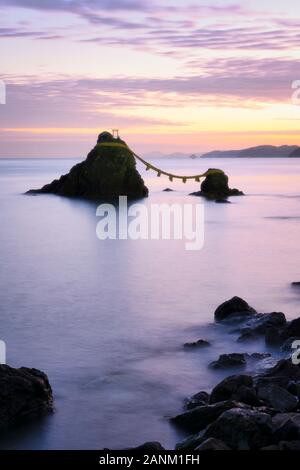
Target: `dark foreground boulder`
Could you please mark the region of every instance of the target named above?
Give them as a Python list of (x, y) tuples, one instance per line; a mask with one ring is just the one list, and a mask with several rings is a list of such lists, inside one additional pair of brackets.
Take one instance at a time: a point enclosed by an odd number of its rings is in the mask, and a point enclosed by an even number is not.
[(206, 177), (204, 181), (202, 182), (200, 191), (192, 193), (192, 195), (201, 196), (211, 200), (221, 201), (223, 202), (230, 196), (238, 196), (243, 195), (243, 192), (236, 189), (230, 189), (228, 182), (228, 176), (221, 170), (209, 169)]
[[(26, 194), (33, 194), (50, 193), (68, 197), (77, 197), (91, 199), (109, 199), (124, 195), (131, 199), (142, 198), (148, 196), (148, 190), (136, 168), (136, 162), (132, 153), (126, 146), (125, 142), (118, 138), (116, 139), (109, 133), (105, 132), (99, 136), (97, 145), (91, 150), (86, 159), (86, 160), (74, 166), (69, 173), (37, 190), (31, 190)], [(116, 144), (121, 144), (121, 146), (113, 146)], [(113, 144), (111, 147), (106, 144)]]
[(247, 408), (247, 406), (241, 403), (231, 400), (227, 401), (221, 402), (209, 405), (201, 406), (195, 408), (185, 412), (172, 418), (171, 417), (171, 421), (179, 427), (193, 433), (198, 432), (204, 429), (209, 424), (216, 420), (224, 411), (239, 407), (242, 408)]
[(237, 408), (225, 412), (213, 423), (207, 428), (204, 434), (204, 438), (214, 438), (220, 440), (232, 449), (243, 450), (258, 449), (271, 443), (272, 429), (273, 429), (271, 417), (267, 414), (260, 411)]
[(223, 321), (228, 319), (232, 319), (238, 317), (248, 317), (257, 313), (255, 309), (250, 306), (247, 302), (239, 297), (236, 296), (221, 304), (216, 310), (214, 314), (215, 320), (217, 322)]
[(36, 417), (41, 414), (53, 411), (53, 400), (52, 391), (47, 376), (42, 372), (36, 369), (31, 369), (23, 367), (18, 369), (12, 368), (6, 365), (0, 365), (0, 431), (6, 428), (19, 423)]

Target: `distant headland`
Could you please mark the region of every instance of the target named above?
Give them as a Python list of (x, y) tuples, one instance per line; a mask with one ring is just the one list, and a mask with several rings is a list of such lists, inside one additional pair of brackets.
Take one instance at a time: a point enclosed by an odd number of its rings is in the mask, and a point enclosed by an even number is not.
[(144, 156), (147, 158), (189, 158), (193, 159), (204, 158), (300, 158), (300, 147), (296, 145), (284, 145), (280, 146), (266, 145), (257, 146), (235, 150), (216, 150), (205, 153), (198, 152), (191, 154), (176, 152), (178, 153), (167, 154), (163, 154), (160, 152), (152, 152)]

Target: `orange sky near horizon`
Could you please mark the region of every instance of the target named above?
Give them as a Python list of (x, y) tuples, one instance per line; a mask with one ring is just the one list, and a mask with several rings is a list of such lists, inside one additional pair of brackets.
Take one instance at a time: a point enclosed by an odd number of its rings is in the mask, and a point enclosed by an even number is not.
[(239, 1), (217, 0), (213, 4), (201, 0), (195, 4), (187, 0), (172, 0), (160, 3), (137, 0), (85, 1), (54, 0), (50, 2), (15, 0), (0, 0), (1, 27), (0, 31), (2, 96), (6, 87), (6, 104), (0, 104), (0, 157), (24, 157), (51, 156), (82, 157), (94, 143), (99, 132), (118, 127), (122, 137), (138, 152), (144, 154), (155, 151), (166, 153), (181, 152), (200, 154), (212, 150), (234, 149), (259, 145), (299, 145), (300, 119), (300, 88), (298, 33), (300, 6), (289, 0), (284, 1), (254, 0), (249, 4)]

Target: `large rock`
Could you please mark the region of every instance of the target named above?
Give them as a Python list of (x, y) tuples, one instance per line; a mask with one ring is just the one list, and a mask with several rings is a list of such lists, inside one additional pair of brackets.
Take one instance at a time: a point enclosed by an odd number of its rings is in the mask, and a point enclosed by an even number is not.
[(208, 199), (215, 200), (223, 200), (230, 196), (238, 196), (243, 195), (243, 192), (236, 189), (230, 189), (228, 182), (228, 176), (221, 170), (209, 169), (206, 177), (204, 181), (202, 182), (200, 191), (192, 193), (192, 195), (202, 196)]
[(0, 365), (0, 430), (4, 429), (20, 422), (34, 418), (41, 414), (53, 411), (53, 400), (52, 391), (47, 376), (42, 372), (36, 369), (31, 369), (23, 367), (18, 369), (12, 368), (6, 365)]
[(185, 412), (172, 418), (171, 417), (171, 421), (179, 427), (184, 429), (192, 433), (195, 433), (205, 429), (206, 426), (216, 420), (223, 412), (232, 408), (240, 407), (241, 408), (246, 408), (247, 406), (243, 404), (230, 400), (221, 402), (215, 404), (200, 406)]
[(258, 449), (271, 443), (272, 427), (272, 420), (269, 415), (260, 411), (237, 408), (225, 412), (213, 423), (209, 425), (204, 434), (203, 438), (214, 438), (220, 440), (233, 449), (243, 450)]
[(210, 396), (207, 392), (203, 391), (201, 391), (196, 394), (195, 394), (190, 398), (186, 400), (185, 407), (188, 411), (189, 410), (193, 409), (199, 406), (204, 406), (208, 405), (210, 397)]
[(244, 353), (232, 353), (230, 354), (223, 354), (219, 356), (218, 360), (214, 361), (209, 366), (215, 369), (223, 369), (237, 367), (245, 367), (246, 365), (246, 357)]
[(210, 403), (212, 404), (229, 400), (235, 400), (240, 399), (241, 390), (245, 394), (250, 392), (255, 394), (255, 390), (253, 388), (253, 380), (251, 376), (247, 375), (233, 375), (226, 378), (216, 385), (212, 391), (210, 398)]
[(275, 384), (267, 384), (263, 386), (257, 388), (257, 395), (259, 399), (263, 400), (267, 405), (278, 411), (282, 412), (295, 410), (298, 405), (298, 398), (283, 388)]
[(239, 297), (236, 296), (226, 301), (219, 306), (214, 313), (215, 321), (218, 322), (228, 319), (232, 319), (238, 317), (246, 318), (257, 313), (255, 309), (250, 306), (247, 302)]
[(37, 190), (30, 190), (27, 194), (51, 193), (63, 196), (93, 199), (106, 199), (115, 198), (121, 195), (125, 195), (132, 199), (146, 197), (148, 194), (148, 190), (136, 168), (136, 162), (134, 156), (128, 148), (124, 147), (104, 146), (100, 144), (110, 143), (127, 145), (120, 139), (114, 139), (112, 135), (106, 132), (99, 135), (97, 144), (89, 153), (86, 160), (74, 166), (69, 173)]

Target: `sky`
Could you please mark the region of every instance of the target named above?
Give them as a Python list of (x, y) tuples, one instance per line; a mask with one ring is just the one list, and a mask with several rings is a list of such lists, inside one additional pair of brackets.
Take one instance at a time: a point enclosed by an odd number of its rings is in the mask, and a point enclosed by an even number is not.
[(293, 0), (276, 1), (262, 0), (243, 1), (175, 0), (0, 0), (0, 103), (4, 87), (6, 91), (6, 104), (0, 104), (0, 157), (83, 157), (96, 142), (97, 133), (119, 127), (121, 136), (138, 152), (145, 154), (153, 151), (199, 153), (211, 150), (233, 149), (266, 144), (300, 144), (300, 100), (295, 100), (293, 82), (300, 79), (299, 47), (300, 43), (300, 3)]

